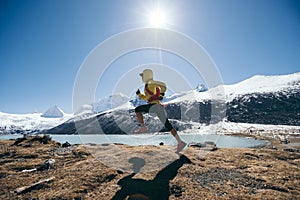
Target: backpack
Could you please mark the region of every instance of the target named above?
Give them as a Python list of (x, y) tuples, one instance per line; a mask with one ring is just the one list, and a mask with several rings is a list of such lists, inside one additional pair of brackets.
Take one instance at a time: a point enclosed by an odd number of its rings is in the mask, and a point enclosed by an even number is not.
[(167, 89), (167, 88), (165, 83), (160, 81), (150, 80), (149, 82), (148, 80), (148, 85), (152, 85), (160, 87), (160, 95), (163, 99), (163, 95), (164, 96)]

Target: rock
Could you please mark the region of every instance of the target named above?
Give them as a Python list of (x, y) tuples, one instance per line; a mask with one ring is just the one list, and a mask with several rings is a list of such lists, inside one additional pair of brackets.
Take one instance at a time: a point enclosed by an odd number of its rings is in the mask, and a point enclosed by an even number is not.
[(23, 138), (17, 138), (13, 144), (11, 145), (19, 145), (19, 144), (27, 139), (26, 137), (21, 137)]
[(162, 146), (165, 144), (162, 142), (160, 142), (159, 145)]
[(300, 150), (295, 148), (284, 148), (283, 151), (290, 152), (300, 152)]
[(189, 147), (197, 147), (201, 149), (201, 150), (208, 151), (214, 151), (218, 149), (219, 148), (217, 148), (215, 143), (210, 141), (206, 141), (206, 142), (203, 143), (205, 144), (199, 143), (197, 143), (193, 142), (189, 144)]
[(269, 149), (274, 150), (278, 150), (277, 147), (273, 146)]
[(51, 136), (50, 135), (46, 135), (40, 136), (36, 135), (38, 136), (33, 136), (30, 140), (30, 142), (34, 142), (36, 141), (42, 144), (49, 144), (52, 140)]
[(67, 141), (61, 145), (63, 146), (61, 147), (68, 147), (72, 145)]
[(176, 197), (178, 197), (182, 196), (182, 191), (181, 187), (175, 184), (173, 184), (170, 189), (170, 193)]
[(199, 147), (200, 148), (204, 146), (203, 144), (194, 142), (191, 142), (191, 144), (190, 142), (188, 146), (191, 147)]
[(215, 146), (206, 146), (202, 148), (201, 149), (201, 150), (206, 151), (216, 151), (218, 148)]
[(279, 142), (282, 144), (286, 144), (291, 143), (286, 139), (282, 140)]
[(90, 155), (91, 155), (89, 151), (85, 148), (81, 146), (77, 148), (73, 150), (72, 149), (72, 154), (77, 158), (86, 158)]
[(49, 170), (54, 167), (55, 160), (53, 159), (49, 159), (47, 160), (39, 167), (36, 169), (39, 171)]
[(204, 141), (204, 146), (216, 146), (216, 144), (214, 142), (210, 141), (206, 141), (205, 143)]

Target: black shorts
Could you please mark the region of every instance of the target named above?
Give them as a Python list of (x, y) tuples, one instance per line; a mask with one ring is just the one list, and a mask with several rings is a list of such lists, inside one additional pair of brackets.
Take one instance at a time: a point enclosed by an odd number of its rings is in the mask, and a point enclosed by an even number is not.
[(142, 113), (153, 113), (157, 114), (157, 115), (160, 120), (164, 125), (166, 129), (170, 131), (173, 128), (168, 119), (165, 113), (165, 110), (163, 106), (159, 104), (145, 104), (147, 105), (142, 105), (135, 108), (135, 112)]

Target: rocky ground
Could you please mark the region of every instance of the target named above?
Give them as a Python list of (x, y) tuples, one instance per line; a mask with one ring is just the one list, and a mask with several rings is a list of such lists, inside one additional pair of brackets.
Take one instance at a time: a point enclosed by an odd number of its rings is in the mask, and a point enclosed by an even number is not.
[(300, 195), (300, 154), (298, 149), (283, 147), (281, 143), (274, 140), (269, 147), (257, 149), (224, 149), (189, 147), (180, 155), (173, 153), (175, 147), (161, 146), (144, 146), (132, 147), (124, 145), (81, 145), (63, 146), (47, 137), (41, 138), (29, 138), (16, 140), (0, 141), (0, 199), (117, 199), (221, 199), (298, 199)]

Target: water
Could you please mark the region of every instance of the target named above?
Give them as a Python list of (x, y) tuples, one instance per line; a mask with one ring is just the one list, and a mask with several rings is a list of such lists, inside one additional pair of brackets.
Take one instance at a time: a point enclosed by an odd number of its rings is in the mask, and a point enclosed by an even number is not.
[[(140, 134), (138, 135), (50, 135), (53, 140), (63, 143), (67, 141), (72, 144), (79, 144), (92, 143), (96, 144), (119, 143), (126, 144), (134, 146), (143, 145), (158, 145), (162, 142), (166, 145), (175, 145), (176, 141), (171, 134), (162, 135), (160, 134)], [(217, 147), (224, 148), (244, 148), (259, 147), (267, 145), (268, 143), (267, 141), (255, 139), (254, 138), (242, 137), (226, 135), (206, 134), (180, 134), (180, 136), (184, 141), (188, 143), (193, 142), (202, 143), (206, 141), (211, 141), (216, 143)], [(20, 135), (0, 135), (0, 140), (15, 139), (24, 136)]]

